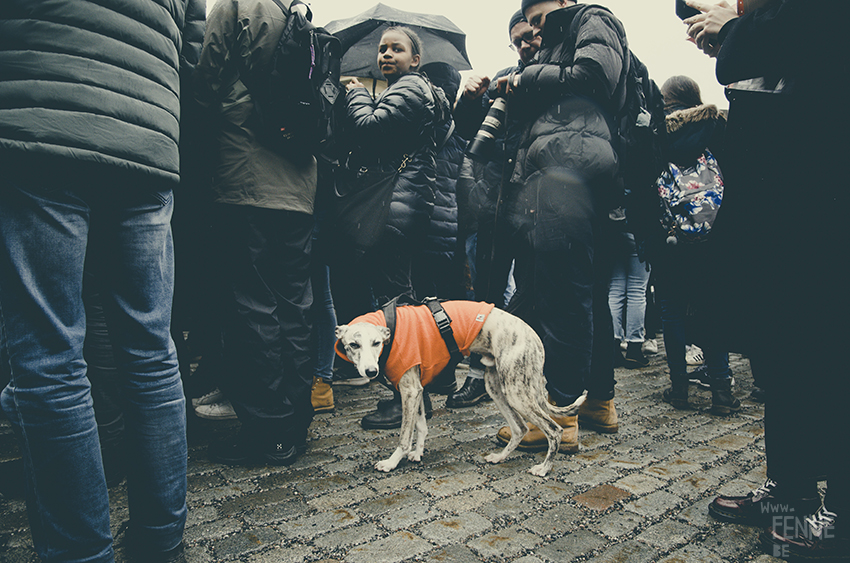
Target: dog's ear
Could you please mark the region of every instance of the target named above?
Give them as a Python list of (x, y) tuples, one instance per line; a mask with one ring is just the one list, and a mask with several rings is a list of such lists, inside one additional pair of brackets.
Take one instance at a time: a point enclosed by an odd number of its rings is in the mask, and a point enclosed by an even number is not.
[(388, 342), (391, 336), (391, 332), (389, 328), (383, 326), (379, 326), (379, 331), (384, 343)]
[(348, 325), (338, 325), (335, 329), (335, 335), (337, 339), (342, 339), (345, 333), (348, 328)]

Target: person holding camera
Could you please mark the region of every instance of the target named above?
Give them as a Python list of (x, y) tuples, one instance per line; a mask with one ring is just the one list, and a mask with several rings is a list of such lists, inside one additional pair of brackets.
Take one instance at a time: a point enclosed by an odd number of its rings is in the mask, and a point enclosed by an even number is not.
[[(716, 74), (730, 101), (723, 168), (727, 194), (715, 224), (719, 261), (713, 286), (723, 307), (721, 321), (732, 349), (745, 351), (764, 374), (765, 404), (764, 422), (767, 482), (745, 496), (718, 496), (709, 506), (709, 513), (717, 519), (767, 528), (762, 537), (763, 546), (772, 555), (808, 560), (845, 560), (850, 558), (850, 502), (845, 452), (840, 440), (850, 429), (843, 408), (847, 394), (847, 369), (840, 351), (846, 343), (846, 321), (850, 308), (846, 288), (848, 191), (843, 163), (848, 153), (846, 87), (850, 82), (848, 61), (834, 55), (846, 52), (845, 23), (850, 17), (848, 2), (814, 2), (803, 0), (770, 0), (753, 9), (754, 0), (741, 0), (737, 10), (725, 2), (717, 4), (689, 0), (687, 4), (701, 12), (684, 20), (691, 41), (716, 60)], [(792, 346), (776, 347), (787, 340), (787, 327), (804, 327)], [(821, 504), (817, 483), (825, 477), (828, 488)]]
[[(510, 181), (520, 184), (508, 221), (527, 234), (532, 263), (529, 279), (518, 285), (516, 312), (536, 328), (543, 341), (546, 355), (545, 370), (550, 402), (567, 406), (587, 389), (589, 398), (578, 415), (588, 426), (603, 432), (617, 432), (618, 424), (614, 403), (613, 354), (611, 348), (612, 321), (607, 301), (607, 288), (610, 277), (608, 212), (616, 195), (618, 166), (610, 124), (624, 104), (628, 54), (626, 35), (622, 24), (607, 8), (577, 5), (573, 0), (522, 0), (523, 13), (536, 34), (543, 39), (537, 62), (498, 80), (498, 89), (506, 97), (512, 112), (525, 123)], [(578, 417), (558, 417), (557, 421), (564, 429), (561, 452), (578, 451)], [(532, 427), (519, 446), (528, 450), (545, 447), (545, 438), (540, 430)], [(502, 443), (510, 440), (510, 429), (504, 426), (497, 435)]]
[[(506, 291), (513, 262), (523, 254), (517, 246), (519, 239), (504, 219), (504, 208), (500, 209), (503, 192), (506, 196), (512, 190), (509, 179), (521, 130), (521, 123), (513, 119), (509, 112), (502, 111), (505, 120), (493, 135), (491, 126), (482, 131), (482, 125), (496, 100), (495, 85), (499, 78), (520, 70), (531, 62), (539, 49), (542, 38), (534, 33), (521, 11), (517, 11), (509, 21), (509, 34), (512, 48), (519, 54), (519, 60), (516, 66), (506, 68), (496, 73), (493, 80), (484, 75), (473, 75), (467, 81), (455, 107), (454, 114), (458, 131), (464, 138), (479, 142), (483, 154), (474, 159), (467, 157), (458, 182), (459, 216), (467, 217), (465, 233), (476, 236), (476, 251), (473, 256), (475, 276), (473, 283), (476, 300), (500, 304)], [(484, 369), (479, 356), (473, 354), (466, 378), (461, 388), (447, 398), (446, 406), (452, 408), (468, 407), (489, 399), (484, 384)]]

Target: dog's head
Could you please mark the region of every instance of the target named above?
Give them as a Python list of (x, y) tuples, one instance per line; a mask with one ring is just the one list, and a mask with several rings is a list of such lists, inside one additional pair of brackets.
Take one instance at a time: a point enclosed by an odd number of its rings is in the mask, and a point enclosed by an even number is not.
[(341, 325), (336, 327), (336, 337), (340, 342), (347, 358), (354, 364), (361, 376), (373, 378), (379, 373), (379, 359), (385, 343), (389, 341), (391, 333), (387, 327), (362, 322), (351, 325)]

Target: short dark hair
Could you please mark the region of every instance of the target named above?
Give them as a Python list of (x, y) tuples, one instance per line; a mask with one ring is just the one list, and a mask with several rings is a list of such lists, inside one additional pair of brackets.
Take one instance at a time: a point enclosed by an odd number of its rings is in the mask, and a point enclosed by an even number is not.
[(696, 81), (689, 77), (682, 75), (670, 77), (662, 86), (661, 89), (665, 104), (665, 110), (684, 109), (699, 106), (703, 104), (699, 86)]

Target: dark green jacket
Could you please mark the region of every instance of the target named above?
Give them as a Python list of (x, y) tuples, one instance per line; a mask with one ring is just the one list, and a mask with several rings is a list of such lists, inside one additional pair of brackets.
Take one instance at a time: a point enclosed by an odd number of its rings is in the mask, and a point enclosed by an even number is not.
[(190, 71), (198, 59), (204, 28), (205, 7), (202, 0), (103, 0), (96, 2), (77, 0), (3, 0), (0, 4), (0, 156), (13, 163), (17, 157), (69, 160), (108, 166), (175, 182), (179, 179), (180, 74)]

